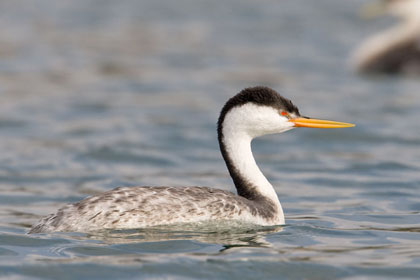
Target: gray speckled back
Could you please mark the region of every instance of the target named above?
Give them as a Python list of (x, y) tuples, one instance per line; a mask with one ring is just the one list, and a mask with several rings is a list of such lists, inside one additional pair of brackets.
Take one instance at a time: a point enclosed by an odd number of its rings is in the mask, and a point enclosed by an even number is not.
[(123, 228), (138, 228), (160, 224), (185, 223), (209, 220), (220, 220), (239, 219), (243, 218), (249, 220), (249, 215), (262, 215), (265, 211), (256, 203), (227, 191), (205, 187), (121, 187), (101, 194), (89, 197), (79, 202), (67, 205), (60, 209), (54, 214), (47, 216), (31, 229), (29, 233), (51, 232), (58, 231), (92, 231), (110, 228), (116, 229)]

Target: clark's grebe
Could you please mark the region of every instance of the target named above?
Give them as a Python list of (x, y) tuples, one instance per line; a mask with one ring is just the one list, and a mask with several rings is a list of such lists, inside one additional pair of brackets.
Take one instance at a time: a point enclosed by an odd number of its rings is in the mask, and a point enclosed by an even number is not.
[(29, 233), (64, 231), (85, 232), (106, 229), (127, 229), (177, 223), (192, 223), (213, 220), (231, 220), (262, 225), (282, 225), (285, 221), (282, 208), (274, 189), (257, 166), (251, 150), (251, 142), (253, 138), (268, 134), (281, 133), (296, 127), (332, 128), (349, 127), (353, 124), (313, 119), (301, 116), (296, 106), (289, 100), (281, 96), (275, 91), (266, 87), (255, 87), (245, 89), (229, 100), (222, 109), (218, 122), (218, 139), (223, 157), (237, 190), (238, 195), (222, 190), (205, 187), (122, 187), (100, 194), (89, 197), (79, 202), (66, 205), (55, 213), (44, 218), (29, 231)]
[(383, 0), (372, 5), (365, 6), (365, 13), (369, 15), (386, 12), (394, 16), (401, 18), (401, 22), (394, 27), (376, 34), (364, 41), (361, 45), (354, 53), (351, 62), (356, 71), (366, 73), (381, 73), (390, 74), (399, 73), (411, 75), (420, 75), (420, 0)]

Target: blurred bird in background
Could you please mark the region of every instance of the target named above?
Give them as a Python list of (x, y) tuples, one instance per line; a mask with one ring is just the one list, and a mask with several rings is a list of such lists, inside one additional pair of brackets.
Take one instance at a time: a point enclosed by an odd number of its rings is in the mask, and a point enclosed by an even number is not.
[(407, 75), (420, 75), (420, 0), (384, 0), (369, 4), (363, 7), (362, 13), (365, 18), (371, 18), (383, 14), (388, 14), (400, 18), (400, 22), (388, 29), (372, 36), (364, 41), (356, 50), (351, 59), (351, 64), (356, 71), (362, 73), (402, 74)]

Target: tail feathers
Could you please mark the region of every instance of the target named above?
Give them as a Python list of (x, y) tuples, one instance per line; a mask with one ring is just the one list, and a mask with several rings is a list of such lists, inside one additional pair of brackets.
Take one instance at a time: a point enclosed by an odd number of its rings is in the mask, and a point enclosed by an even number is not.
[(54, 220), (55, 220), (56, 216), (55, 214), (51, 214), (43, 218), (35, 225), (29, 230), (28, 234), (39, 233), (43, 233), (51, 231), (51, 225)]

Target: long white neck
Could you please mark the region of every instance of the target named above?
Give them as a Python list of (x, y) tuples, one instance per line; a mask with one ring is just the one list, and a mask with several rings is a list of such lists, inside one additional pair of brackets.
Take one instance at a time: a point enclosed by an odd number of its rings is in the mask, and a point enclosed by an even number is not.
[(263, 174), (257, 165), (253, 156), (251, 148), (251, 142), (254, 137), (259, 136), (257, 132), (254, 136), (248, 129), (244, 129), (244, 125), (242, 112), (247, 113), (243, 108), (240, 112), (238, 109), (235, 113), (227, 114), (222, 127), (219, 127), (219, 142), (221, 150), (231, 176), (233, 180), (239, 195), (256, 202), (264, 200), (268, 200), (276, 207), (277, 215), (283, 217), (283, 211), (275, 190)]
[(237, 175), (241, 176), (244, 182), (250, 190), (247, 190), (271, 199), (273, 201), (279, 201), (273, 187), (261, 171), (257, 165), (252, 153), (251, 146), (252, 138), (246, 135), (235, 134), (234, 131), (228, 131), (228, 129), (224, 129), (224, 141), (226, 152), (231, 161)]

